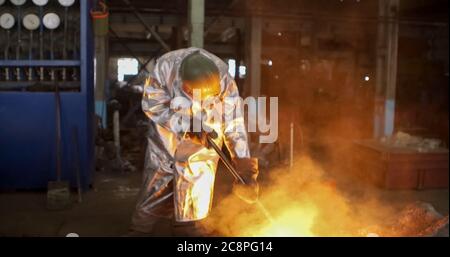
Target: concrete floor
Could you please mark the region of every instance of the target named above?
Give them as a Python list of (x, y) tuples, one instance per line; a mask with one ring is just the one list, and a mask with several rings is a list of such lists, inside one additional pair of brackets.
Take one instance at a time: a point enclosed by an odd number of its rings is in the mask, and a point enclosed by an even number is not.
[(46, 192), (19, 192), (1, 193), (0, 198), (0, 235), (5, 236), (64, 236), (69, 233), (72, 232), (85, 236), (118, 236), (126, 233), (139, 189), (140, 174), (136, 173), (120, 174), (97, 173), (94, 180), (95, 181), (94, 188), (83, 194), (82, 204), (75, 202), (76, 198), (75, 192), (71, 193), (75, 201), (69, 209), (62, 211), (50, 211), (46, 209)]
[[(64, 236), (70, 233), (76, 233), (82, 236), (122, 236), (127, 234), (131, 216), (133, 211), (139, 189), (141, 178), (141, 172), (120, 173), (106, 172), (96, 172), (94, 179), (94, 188), (83, 194), (83, 203), (73, 203), (70, 209), (62, 211), (47, 211), (46, 206), (46, 192), (0, 192), (0, 236)], [(399, 207), (417, 200), (428, 202), (432, 204), (438, 212), (445, 215), (449, 214), (449, 189), (441, 190), (407, 191), (396, 191), (382, 190), (373, 188), (370, 194), (376, 193), (383, 201)], [(222, 194), (227, 188), (231, 179), (226, 175), (218, 175), (216, 186), (216, 194)], [(352, 189), (345, 192), (350, 195), (361, 195), (367, 192), (367, 188), (359, 187), (353, 185)], [(161, 224), (159, 228), (160, 235), (172, 235), (170, 224)], [(74, 201), (77, 194), (73, 193)]]

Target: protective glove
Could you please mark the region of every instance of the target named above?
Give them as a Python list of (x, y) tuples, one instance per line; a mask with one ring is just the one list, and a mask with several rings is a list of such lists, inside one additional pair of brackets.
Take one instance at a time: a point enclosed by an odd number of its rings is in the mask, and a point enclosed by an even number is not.
[(235, 179), (233, 186), (233, 193), (247, 203), (252, 204), (256, 202), (258, 198), (259, 190), (259, 186), (257, 182), (257, 177), (259, 172), (258, 167), (258, 158), (237, 158), (232, 160), (237, 171), (243, 179), (245, 183), (245, 185), (239, 181)]
[[(190, 131), (185, 133), (185, 136), (189, 138), (193, 141), (198, 144), (200, 144), (208, 148), (210, 148), (209, 143), (208, 145), (207, 138), (208, 136), (213, 139), (216, 139), (218, 136), (217, 132), (216, 132), (211, 128), (206, 125), (207, 124), (202, 123), (202, 128), (200, 132), (194, 132), (193, 126), (194, 122), (201, 122), (196, 119), (192, 118), (191, 117), (190, 127)], [(211, 132), (206, 132), (209, 131)]]

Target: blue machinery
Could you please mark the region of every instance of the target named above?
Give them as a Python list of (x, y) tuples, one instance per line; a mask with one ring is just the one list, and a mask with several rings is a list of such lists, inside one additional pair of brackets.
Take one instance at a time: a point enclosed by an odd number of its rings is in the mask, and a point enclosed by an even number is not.
[[(57, 85), (60, 92), (62, 152), (61, 162), (62, 168), (62, 180), (69, 180), (72, 186), (76, 186), (76, 166), (80, 169), (82, 187), (87, 188), (91, 181), (91, 174), (94, 169), (94, 101), (91, 21), (89, 13), (91, 1), (77, 0), (73, 3), (69, 0), (31, 1), (15, 1), (0, 1), (0, 92), (0, 189), (10, 189), (47, 188), (47, 181), (56, 179), (56, 132), (55, 89)], [(73, 135), (74, 127), (78, 132), (78, 142), (74, 144)], [(76, 152), (77, 143), (79, 150), (78, 158)], [(11, 22), (11, 15), (15, 21)]]

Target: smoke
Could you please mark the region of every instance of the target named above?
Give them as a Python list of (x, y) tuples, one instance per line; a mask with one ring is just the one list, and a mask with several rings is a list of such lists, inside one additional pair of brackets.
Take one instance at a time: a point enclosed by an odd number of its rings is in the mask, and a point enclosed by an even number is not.
[[(269, 97), (279, 97), (278, 144), (280, 156), (285, 162), (289, 155), (291, 139), (290, 128), (292, 123), (295, 130), (293, 140), (296, 157), (293, 169), (283, 166), (262, 171), (260, 200), (273, 217), (275, 222), (270, 223), (256, 205), (248, 205), (232, 194), (217, 201), (209, 218), (204, 222), (203, 227), (214, 234), (228, 236), (366, 236), (372, 233), (380, 235), (400, 235), (390, 229), (397, 219), (401, 208), (365, 183), (355, 178), (365, 174), (366, 167), (358, 166), (350, 160), (356, 153), (353, 141), (373, 138), (373, 121), (376, 77), (374, 55), (377, 24), (353, 21), (339, 21), (325, 20), (302, 21), (302, 31), (296, 32), (270, 29), (268, 24), (262, 32), (263, 44), (268, 50), (262, 53), (264, 59), (271, 60), (270, 65), (264, 64), (261, 69), (261, 93)], [(334, 16), (353, 17), (361, 13), (361, 8), (370, 13), (378, 8), (376, 1), (355, 5), (351, 8), (335, 8), (320, 2), (308, 6), (317, 12), (327, 11)], [(287, 5), (276, 6), (262, 3), (246, 7), (250, 9), (258, 7), (262, 10), (285, 9)], [(410, 200), (407, 192), (396, 193), (395, 199), (401, 198), (403, 203)], [(270, 166), (274, 158), (264, 159)], [(307, 7), (298, 5), (302, 12)], [(278, 153), (272, 153), (270, 157), (274, 157)], [(289, 11), (296, 7), (288, 6)]]
[(334, 181), (330, 179), (319, 165), (307, 156), (299, 156), (296, 160), (293, 169), (277, 168), (266, 171), (269, 176), (261, 185), (261, 191), (260, 200), (273, 217), (273, 224), (266, 218), (256, 205), (249, 205), (244, 203), (238, 198), (231, 194), (221, 200), (216, 205), (210, 217), (203, 223), (203, 227), (210, 233), (226, 236), (365, 236), (370, 233), (383, 234), (378, 225), (388, 216), (392, 216), (393, 210), (380, 203), (375, 197), (365, 196), (361, 199), (355, 200), (341, 192)]

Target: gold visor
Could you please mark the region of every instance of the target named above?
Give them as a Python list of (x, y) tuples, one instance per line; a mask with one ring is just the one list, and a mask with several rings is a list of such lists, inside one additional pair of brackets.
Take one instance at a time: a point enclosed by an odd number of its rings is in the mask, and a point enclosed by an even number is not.
[(201, 100), (204, 100), (210, 97), (214, 97), (219, 95), (221, 91), (220, 80), (218, 73), (213, 75), (209, 76), (204, 79), (193, 81), (184, 81), (183, 84), (182, 88), (185, 93), (186, 93), (191, 97), (193, 97), (195, 93), (196, 94), (200, 94)]

